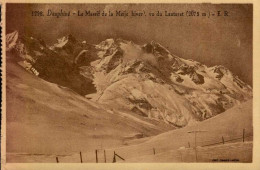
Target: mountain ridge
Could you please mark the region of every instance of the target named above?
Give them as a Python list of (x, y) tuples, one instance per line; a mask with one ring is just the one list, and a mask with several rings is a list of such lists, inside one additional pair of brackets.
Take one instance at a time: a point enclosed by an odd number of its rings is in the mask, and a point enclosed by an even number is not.
[(199, 121), (207, 119), (225, 111), (233, 106), (252, 98), (252, 88), (242, 81), (229, 70), (223, 66), (218, 66), (208, 67), (196, 61), (183, 59), (173, 54), (159, 43), (152, 41), (141, 46), (129, 41), (118, 39), (107, 39), (98, 44), (94, 45), (86, 44), (87, 41), (79, 42), (71, 35), (66, 36), (58, 39), (56, 43), (48, 48), (42, 40), (36, 40), (32, 37), (24, 40), (18, 38), (18, 31), (8, 35), (7, 47), (8, 52), (15, 52), (19, 51), (18, 56), (28, 63), (39, 73), (38, 76), (46, 80), (71, 88), (81, 95), (85, 96), (89, 99), (103, 104), (107, 104), (116, 108), (121, 108), (130, 110), (136, 114), (142, 115), (151, 119), (155, 119), (177, 127), (182, 127), (193, 121)]

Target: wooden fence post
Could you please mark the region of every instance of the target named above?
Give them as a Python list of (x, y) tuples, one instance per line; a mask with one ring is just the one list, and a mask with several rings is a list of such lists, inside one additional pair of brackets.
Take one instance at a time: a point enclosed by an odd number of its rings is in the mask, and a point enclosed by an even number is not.
[(113, 162), (114, 164), (116, 161), (116, 156), (115, 158), (116, 155), (114, 150)]
[(97, 154), (98, 150), (95, 150), (96, 158), (96, 163), (98, 163), (98, 155)]
[(222, 135), (222, 142), (224, 145), (224, 137)]
[(243, 129), (243, 143), (245, 139), (245, 129)]
[(155, 148), (153, 148), (153, 152), (155, 156)]
[(104, 161), (106, 164), (106, 151), (104, 149)]
[(58, 157), (56, 157), (56, 162), (59, 163)]
[(80, 150), (80, 158), (81, 164), (83, 162), (82, 159), (82, 155)]

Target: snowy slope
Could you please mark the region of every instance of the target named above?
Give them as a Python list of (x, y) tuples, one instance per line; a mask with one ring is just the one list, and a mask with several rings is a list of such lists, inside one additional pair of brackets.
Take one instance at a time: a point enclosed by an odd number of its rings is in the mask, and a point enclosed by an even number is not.
[[(242, 161), (248, 162), (252, 161), (252, 143), (242, 143), (243, 129), (245, 129), (245, 136), (249, 136), (253, 134), (252, 117), (252, 99), (246, 102), (236, 106), (219, 115), (209, 119), (180, 129), (169, 131), (147, 139), (148, 140), (140, 139), (139, 143), (138, 140), (128, 146), (111, 149), (111, 152), (115, 151), (127, 161), (117, 160), (121, 162), (194, 162), (194, 133), (187, 133), (195, 130), (203, 132), (197, 133), (196, 140), (196, 145), (200, 146), (213, 143), (222, 142), (222, 136), (226, 140), (237, 138), (241, 138), (232, 142), (238, 142), (240, 143), (232, 144), (226, 143), (225, 145), (221, 144), (208, 147), (198, 147), (199, 161), (210, 161), (213, 159), (236, 159), (240, 158), (241, 163)], [(188, 141), (190, 144), (190, 151), (183, 150), (180, 148), (188, 148)], [(246, 142), (252, 140), (252, 136), (251, 138), (246, 138)], [(155, 149), (156, 155), (153, 154), (153, 147)], [(181, 153), (182, 151), (183, 160), (181, 160)]]
[[(6, 115), (7, 123), (7, 145), (6, 147), (8, 156), (7, 159), (8, 162), (20, 162), (16, 157), (18, 155), (34, 155), (71, 154), (80, 151), (85, 152), (89, 151), (93, 152), (93, 148), (97, 149), (122, 146), (129, 137), (136, 138), (151, 136), (173, 129), (172, 127), (161, 124), (156, 121), (146, 120), (136, 116), (129, 117), (126, 113), (111, 109), (88, 100), (69, 89), (41, 79), (27, 72), (19, 65), (11, 60), (12, 56), (9, 56), (7, 60), (7, 111)], [(139, 134), (139, 136), (134, 135)]]

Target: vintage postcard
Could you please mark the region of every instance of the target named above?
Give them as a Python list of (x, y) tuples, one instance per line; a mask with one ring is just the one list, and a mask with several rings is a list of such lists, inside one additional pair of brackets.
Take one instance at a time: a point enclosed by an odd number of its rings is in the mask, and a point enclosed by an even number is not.
[[(164, 168), (215, 168), (220, 165), (226, 168), (232, 165), (237, 169), (249, 167), (256, 170), (258, 154), (255, 150), (259, 144), (257, 121), (259, 121), (257, 101), (259, 94), (255, 93), (259, 87), (259, 78), (253, 73), (257, 66), (253, 67), (259, 61), (255, 55), (256, 28), (255, 13), (256, 6), (254, 2), (212, 3), (182, 3), (178, 2), (150, 3), (127, 2), (117, 3), (98, 3), (93, 1), (73, 3), (47, 2), (39, 3), (27, 1), (23, 3), (7, 1), (2, 3), (2, 61), (3, 69), (2, 83), (2, 144), (1, 165), (5, 169), (39, 169), (49, 165), (48, 169), (56, 169), (60, 166), (68, 167), (72, 165), (62, 163), (77, 163), (75, 169), (90, 165), (94, 168), (116, 168), (116, 165), (130, 165), (118, 169), (126, 169), (134, 165), (141, 169), (145, 169), (146, 165), (156, 169)], [(144, 163), (166, 163), (164, 164), (142, 164)]]

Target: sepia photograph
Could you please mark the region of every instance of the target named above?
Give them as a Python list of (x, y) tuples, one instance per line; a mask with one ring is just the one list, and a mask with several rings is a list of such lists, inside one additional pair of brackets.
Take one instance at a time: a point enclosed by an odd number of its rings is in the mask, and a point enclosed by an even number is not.
[(252, 163), (254, 145), (253, 108), (253, 4), (222, 4), (200, 3), (196, 4), (182, 3), (84, 3), (80, 4), (70, 3), (66, 4), (50, 3), (6, 3), (5, 20), (5, 49), (1, 53), (5, 53), (6, 85), (6, 163), (177, 163)]

